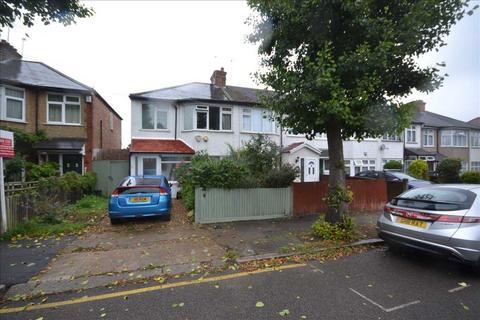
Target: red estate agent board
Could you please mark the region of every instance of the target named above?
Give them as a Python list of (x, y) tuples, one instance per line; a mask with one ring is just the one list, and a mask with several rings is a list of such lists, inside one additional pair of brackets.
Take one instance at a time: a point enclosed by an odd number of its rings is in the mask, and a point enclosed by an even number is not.
[(8, 131), (0, 130), (0, 157), (7, 158), (12, 158), (15, 156), (14, 145), (13, 140), (14, 142), (13, 133), (13, 132)]

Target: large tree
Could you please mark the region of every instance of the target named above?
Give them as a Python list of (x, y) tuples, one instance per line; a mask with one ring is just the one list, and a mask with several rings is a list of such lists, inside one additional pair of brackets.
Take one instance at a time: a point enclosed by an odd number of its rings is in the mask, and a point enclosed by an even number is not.
[(468, 6), (467, 1), (455, 0), (288, 0), (248, 0), (248, 5), (257, 12), (250, 20), (255, 29), (248, 40), (259, 45), (262, 68), (256, 75), (259, 82), (275, 90), (276, 96), (264, 99), (265, 105), (273, 110), (277, 121), (294, 133), (304, 134), (310, 139), (321, 133), (327, 134), (330, 163), (329, 190), (326, 201), (329, 208), (326, 217), (327, 222), (338, 223), (345, 212), (348, 199), (346, 188), (343, 149), (343, 140), (350, 139), (361, 140), (370, 137), (377, 137), (387, 133), (399, 133), (408, 124), (411, 113), (411, 107), (400, 102), (415, 89), (424, 92), (432, 91), (440, 85), (443, 79), (438, 66), (420, 67), (415, 59), (420, 55), (445, 45), (443, 38), (457, 21), (463, 17)]
[(39, 17), (42, 23), (47, 24), (51, 22), (59, 22), (65, 25), (68, 25), (74, 22), (77, 17), (79, 18), (88, 17), (93, 14), (93, 10), (82, 5), (79, 0), (0, 0), (0, 31), (5, 27), (12, 27), (16, 19), (22, 19), (22, 23), (29, 27), (33, 26), (36, 17)]

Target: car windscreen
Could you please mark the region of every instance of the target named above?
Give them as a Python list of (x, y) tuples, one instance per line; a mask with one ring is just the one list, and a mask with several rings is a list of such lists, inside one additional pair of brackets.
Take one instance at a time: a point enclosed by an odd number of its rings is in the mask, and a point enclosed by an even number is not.
[(150, 186), (155, 185), (160, 185), (163, 183), (162, 182), (161, 178), (134, 178), (132, 177), (127, 179), (120, 185), (123, 186), (137, 186), (146, 185)]
[(122, 187), (118, 188), (118, 194), (124, 195), (131, 194), (144, 194), (159, 193), (159, 188), (150, 186), (151, 187)]
[(442, 187), (442, 188), (437, 187), (435, 188), (423, 188), (413, 189), (402, 194), (391, 201), (391, 204), (403, 207), (428, 210), (441, 211), (463, 210), (471, 207), (476, 196), (476, 194), (470, 191), (462, 189)]

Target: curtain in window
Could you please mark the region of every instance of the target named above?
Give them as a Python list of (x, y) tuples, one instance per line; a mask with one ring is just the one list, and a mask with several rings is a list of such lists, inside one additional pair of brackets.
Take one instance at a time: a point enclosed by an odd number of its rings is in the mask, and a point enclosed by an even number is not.
[(243, 110), (242, 123), (242, 130), (245, 131), (251, 131), (251, 114), (249, 109), (245, 109)]
[(142, 128), (145, 129), (154, 129), (154, 112), (153, 107), (147, 104), (142, 104)]
[(61, 122), (62, 120), (62, 105), (56, 104), (49, 104), (48, 121), (55, 122)]
[(7, 97), (6, 102), (6, 117), (9, 118), (21, 120), (23, 119), (23, 102), (18, 100), (8, 99)]
[(189, 106), (184, 108), (184, 130), (189, 130), (193, 129), (193, 112), (194, 108), (193, 106)]
[(262, 110), (257, 109), (253, 109), (255, 110), (252, 110), (252, 131), (257, 132), (262, 132), (262, 124), (263, 114)]
[(167, 129), (167, 122), (168, 112), (164, 110), (158, 109), (157, 112), (157, 118), (156, 129)]
[(67, 123), (76, 124), (80, 124), (80, 106), (78, 105), (66, 104), (65, 107), (65, 122)]
[(232, 115), (227, 113), (223, 113), (222, 116), (222, 130), (231, 130), (231, 119)]

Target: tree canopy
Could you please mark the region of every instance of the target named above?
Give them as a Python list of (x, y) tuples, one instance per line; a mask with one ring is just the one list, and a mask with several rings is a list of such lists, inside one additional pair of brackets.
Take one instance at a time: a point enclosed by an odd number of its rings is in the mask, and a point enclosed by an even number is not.
[(34, 22), (37, 17), (46, 25), (52, 22), (58, 22), (67, 25), (74, 23), (76, 18), (83, 18), (93, 15), (93, 10), (84, 6), (79, 0), (2, 0), (0, 3), (0, 31), (5, 27), (12, 27), (16, 19), (21, 19), (23, 24), (29, 27), (33, 26)]

